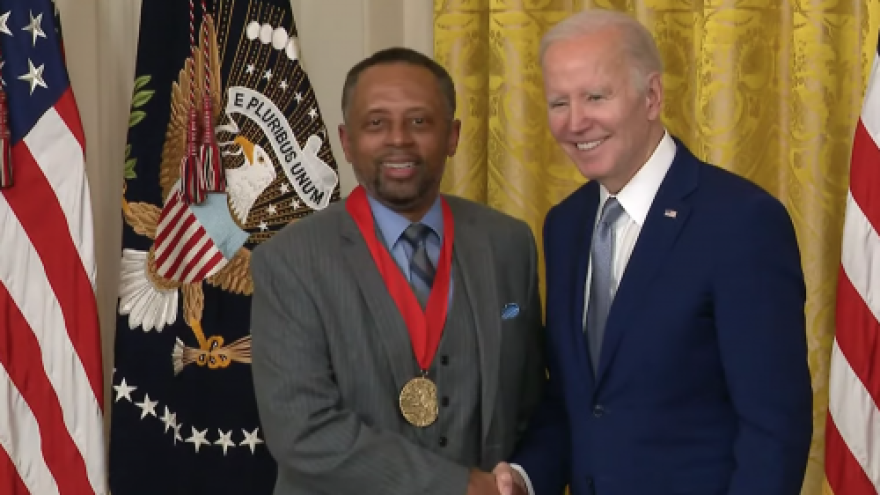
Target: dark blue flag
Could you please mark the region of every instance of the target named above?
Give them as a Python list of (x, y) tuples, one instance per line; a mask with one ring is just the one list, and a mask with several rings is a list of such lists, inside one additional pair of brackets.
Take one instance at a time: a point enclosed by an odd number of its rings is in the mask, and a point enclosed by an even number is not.
[(143, 2), (135, 83), (130, 113), (122, 205), (124, 226), (112, 400), (110, 451), (110, 484), (113, 495), (271, 494), (277, 470), (265, 446), (254, 399), (250, 365), (250, 296), (253, 290), (248, 266), (251, 250), (283, 227), (339, 199), (338, 175), (326, 131), (310, 82), (301, 65), (295, 25), (288, 0), (217, 0), (209, 1), (151, 0)]

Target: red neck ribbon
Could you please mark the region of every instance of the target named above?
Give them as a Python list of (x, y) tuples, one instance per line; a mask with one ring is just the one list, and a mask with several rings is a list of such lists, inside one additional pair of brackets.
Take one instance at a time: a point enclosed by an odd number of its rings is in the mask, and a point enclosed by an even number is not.
[(346, 199), (346, 208), (356, 223), (370, 251), (379, 271), (407, 326), (413, 350), (422, 371), (427, 371), (437, 351), (446, 319), (448, 307), (448, 294), (451, 276), (451, 265), (454, 234), (452, 213), (447, 203), (441, 196), (444, 227), (444, 234), (436, 274), (426, 308), (424, 312), (411, 287), (394, 260), (377, 237), (373, 218), (364, 188), (358, 185)]

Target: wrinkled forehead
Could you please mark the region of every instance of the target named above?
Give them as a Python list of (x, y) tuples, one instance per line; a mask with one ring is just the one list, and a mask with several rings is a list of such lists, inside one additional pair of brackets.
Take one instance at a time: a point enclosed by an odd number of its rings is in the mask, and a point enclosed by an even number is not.
[(598, 47), (569, 45), (571, 46), (559, 46), (560, 50), (554, 50), (555, 46), (548, 50), (543, 65), (544, 88), (549, 92), (568, 92), (576, 90), (590, 91), (595, 90), (608, 90), (616, 88), (627, 83), (630, 77), (630, 64), (627, 58), (618, 47), (612, 46)]

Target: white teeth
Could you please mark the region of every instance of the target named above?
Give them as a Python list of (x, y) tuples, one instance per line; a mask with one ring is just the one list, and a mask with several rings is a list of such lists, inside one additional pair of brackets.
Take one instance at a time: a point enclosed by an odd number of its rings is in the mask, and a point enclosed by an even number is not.
[(400, 169), (409, 168), (413, 166), (414, 166), (414, 162), (396, 163), (386, 163), (388, 162), (382, 164), (384, 165), (382, 166), (394, 169)]
[(586, 151), (594, 149), (604, 141), (605, 140), (598, 140), (589, 142), (579, 143), (576, 144), (577, 148), (582, 151)]

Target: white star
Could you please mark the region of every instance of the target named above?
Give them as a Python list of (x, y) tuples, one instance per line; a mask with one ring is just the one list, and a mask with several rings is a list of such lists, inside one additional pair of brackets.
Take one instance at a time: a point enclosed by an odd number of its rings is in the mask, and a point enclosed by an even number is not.
[(222, 445), (224, 457), (227, 453), (227, 449), (231, 448), (236, 446), (235, 442), (231, 441), (232, 430), (224, 434), (223, 431), (218, 429), (219, 439), (213, 443), (216, 445)]
[(41, 65), (37, 68), (35, 68), (31, 60), (28, 58), (29, 72), (18, 77), (19, 80), (25, 81), (30, 84), (30, 92), (32, 95), (37, 86), (40, 86), (44, 88), (48, 88), (42, 77), (42, 74), (44, 69), (44, 65)]
[(264, 79), (269, 80), (271, 80), (272, 76), (272, 74), (271, 70), (267, 70), (264, 74)]
[(264, 222), (266, 221), (261, 221), (259, 225), (259, 229), (262, 231), (264, 231), (268, 230), (268, 225)]
[[(2, 69), (5, 65), (5, 60), (0, 60), (0, 73), (2, 73)], [(0, 75), (0, 85), (5, 86), (6, 86), (6, 82), (5, 81), (2, 77), (2, 75)], [(114, 370), (114, 375), (115, 373), (115, 368)]]
[(201, 445), (210, 445), (210, 442), (205, 439), (208, 429), (201, 431), (196, 430), (194, 427), (191, 427), (192, 433), (190, 437), (185, 440), (188, 443), (193, 443), (197, 454)]
[(255, 66), (252, 64), (248, 64), (246, 67), (246, 73), (249, 74), (253, 74), (253, 73), (255, 70)]
[(285, 182), (280, 185), (280, 190), (281, 194), (287, 194), (289, 190), (289, 187), (287, 183)]
[(272, 204), (270, 204), (267, 208), (267, 212), (271, 215), (275, 215), (277, 211), (276, 207)]
[(316, 108), (312, 107), (308, 113), (308, 115), (313, 119), (315, 119), (318, 115)]
[(32, 33), (32, 46), (35, 46), (38, 37), (47, 38), (41, 27), (42, 13), (38, 14), (36, 18), (33, 15), (31, 10), (30, 15), (30, 24), (22, 29), (28, 31)]
[(176, 413), (171, 413), (167, 406), (164, 409), (164, 413), (161, 419), (165, 426), (164, 432), (167, 433), (170, 428), (175, 428), (177, 423), (176, 420)]
[(293, 199), (292, 202), (292, 208), (295, 209), (295, 210), (300, 208), (300, 203), (297, 199)]
[(8, 20), (10, 15), (11, 15), (11, 11), (10, 11), (0, 15), (0, 33), (7, 34), (5, 35), (13, 36), (13, 33), (9, 29), (7, 25)]
[(298, 103), (300, 103), (302, 101), (303, 97), (301, 93), (300, 92), (296, 92), (294, 97), (297, 102)]
[(259, 431), (259, 426), (254, 431), (250, 433), (243, 429), (242, 431), (245, 437), (245, 439), (238, 445), (240, 446), (245, 445), (249, 446), (253, 454), (257, 444), (261, 444), (264, 442), (258, 437)]
[(148, 394), (145, 394), (144, 401), (140, 403), (135, 403), (135, 405), (142, 409), (141, 419), (145, 418), (148, 414), (156, 417), (155, 406), (158, 406), (158, 401), (150, 401)]
[(137, 387), (127, 385), (126, 381), (124, 377), (119, 385), (114, 385), (113, 387), (117, 393), (115, 401), (116, 402), (123, 398), (127, 399), (130, 402), (132, 402), (132, 397), (131, 399), (130, 393), (137, 389)]
[(280, 84), (280, 88), (283, 90), (289, 89), (288, 88), (288, 84), (286, 80), (282, 80)]

